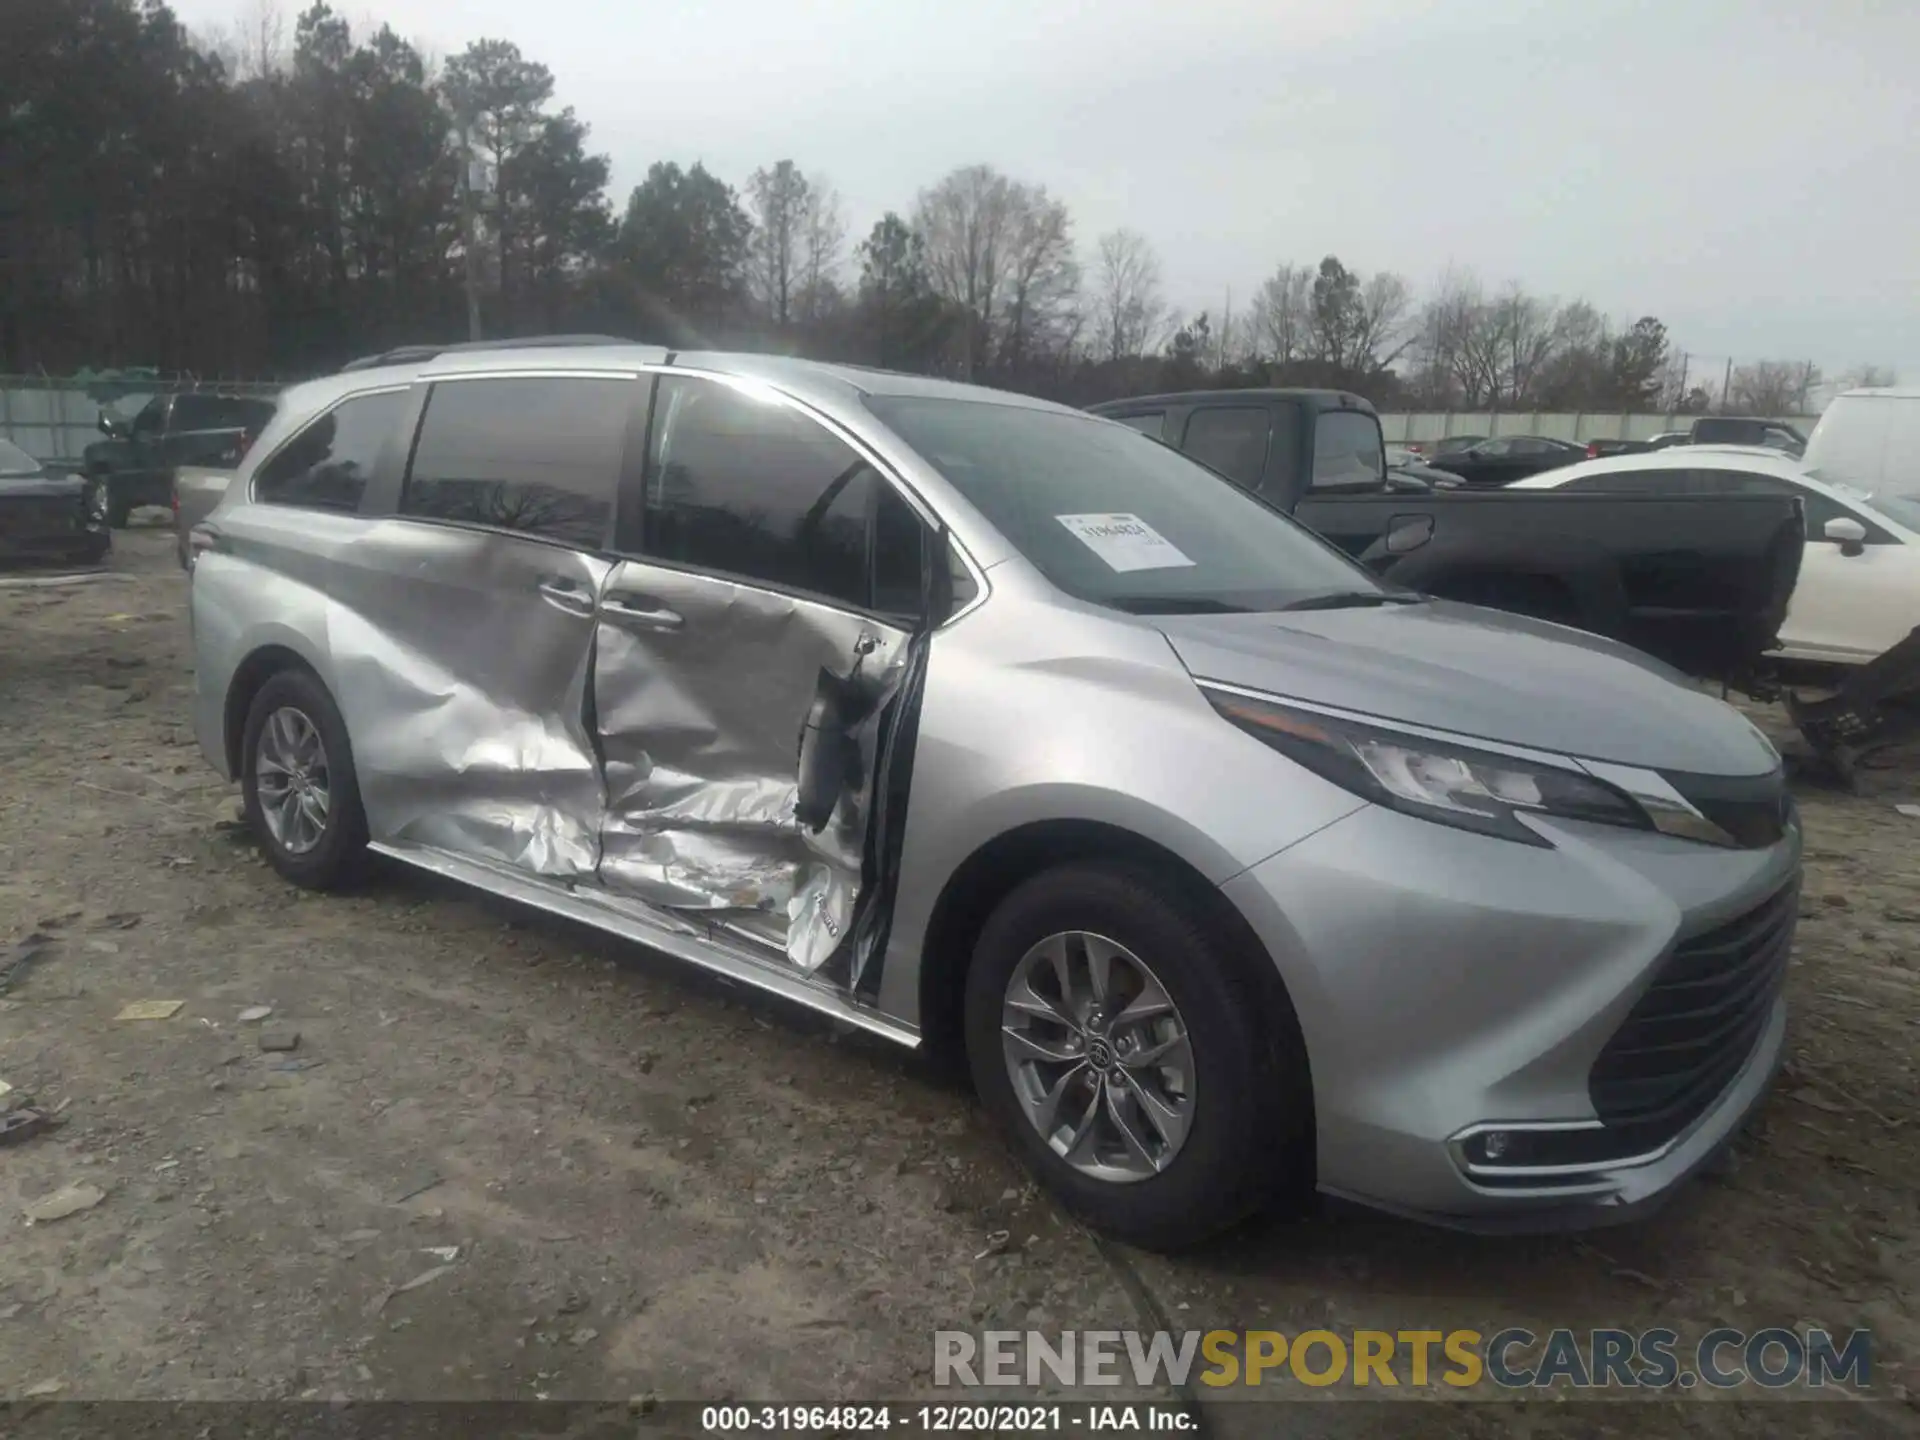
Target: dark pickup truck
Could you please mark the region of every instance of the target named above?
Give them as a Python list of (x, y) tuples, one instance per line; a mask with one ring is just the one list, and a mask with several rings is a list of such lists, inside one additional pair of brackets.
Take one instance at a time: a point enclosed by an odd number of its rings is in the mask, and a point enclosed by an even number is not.
[(84, 447), (82, 462), (85, 473), (107, 483), (109, 524), (122, 528), (135, 506), (171, 506), (174, 467), (182, 465), (232, 466), (275, 412), (272, 399), (201, 392), (155, 395), (130, 421), (103, 407), (98, 424), (108, 438)]
[(1476, 603), (1565, 624), (1624, 641), (1694, 675), (1734, 683), (1750, 679), (1784, 618), (1804, 549), (1804, 519), (1797, 497), (1767, 495), (1642, 495), (1459, 489), (1410, 494), (1403, 480), (1390, 485), (1378, 417), (1367, 400), (1341, 391), (1241, 390), (1157, 395), (1110, 402), (1090, 408), (1185, 452), (1279, 508), (1393, 583), (1439, 597)]

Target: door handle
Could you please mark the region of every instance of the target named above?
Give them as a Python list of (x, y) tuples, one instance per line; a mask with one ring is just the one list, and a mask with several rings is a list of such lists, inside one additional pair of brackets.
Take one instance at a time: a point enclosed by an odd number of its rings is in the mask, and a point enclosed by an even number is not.
[(591, 592), (570, 578), (558, 576), (545, 576), (536, 581), (536, 589), (547, 602), (564, 611), (578, 615), (592, 615), (594, 607), (594, 600)]
[(685, 621), (682, 615), (649, 596), (606, 596), (601, 603), (602, 611), (634, 627), (665, 631), (676, 631), (684, 627)]

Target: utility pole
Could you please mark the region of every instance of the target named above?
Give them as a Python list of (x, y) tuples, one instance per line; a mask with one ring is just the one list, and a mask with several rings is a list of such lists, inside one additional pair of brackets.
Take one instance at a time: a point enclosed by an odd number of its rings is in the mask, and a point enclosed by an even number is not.
[(469, 339), (476, 342), (482, 339), (479, 294), (480, 283), (479, 272), (477, 209), (475, 171), (485, 164), (473, 156), (467, 128), (463, 125), (460, 132), (462, 167), (461, 197), (465, 295), (467, 308)]
[(1222, 322), (1219, 346), (1217, 369), (1224, 369), (1228, 362), (1232, 317), (1231, 285), (1226, 287), (1222, 315)]
[(1730, 355), (1726, 362), (1724, 374), (1721, 407), (1722, 413), (1726, 413), (1730, 406), (1730, 385), (1733, 366), (1733, 360)]

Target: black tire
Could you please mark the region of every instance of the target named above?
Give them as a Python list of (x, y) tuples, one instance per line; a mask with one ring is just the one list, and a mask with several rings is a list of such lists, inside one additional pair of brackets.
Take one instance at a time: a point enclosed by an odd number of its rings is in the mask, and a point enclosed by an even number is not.
[[(1139, 866), (1103, 862), (1066, 865), (1024, 882), (995, 909), (980, 934), (967, 975), (965, 1027), (968, 1062), (980, 1100), (1027, 1167), (1073, 1212), (1101, 1231), (1151, 1250), (1173, 1250), (1194, 1245), (1267, 1206), (1296, 1208), (1312, 1196), (1312, 1101), (1310, 1077), (1298, 1023), (1269, 959), (1182, 894)], [(1084, 1174), (1054, 1152), (1026, 1116), (1005, 1063), (1001, 1027), (1006, 989), (1023, 957), (1048, 936), (1075, 930), (1111, 938), (1146, 961), (1176, 1005), (1193, 1049), (1193, 1116), (1184, 1144), (1159, 1174), (1124, 1184)]]
[[(288, 669), (271, 676), (256, 694), (248, 710), (241, 747), (242, 797), (245, 817), (273, 868), (291, 883), (320, 892), (347, 887), (365, 872), (367, 828), (346, 726), (328, 692), (317, 678), (305, 670)], [(294, 708), (309, 718), (319, 732), (327, 758), (329, 802), (327, 820), (317, 844), (305, 852), (292, 851), (274, 838), (262, 811), (258, 773), (261, 735), (270, 716), (282, 708)]]
[(132, 507), (129, 501), (112, 490), (112, 482), (108, 478), (109, 494), (106, 516), (110, 529), (123, 529), (128, 526)]

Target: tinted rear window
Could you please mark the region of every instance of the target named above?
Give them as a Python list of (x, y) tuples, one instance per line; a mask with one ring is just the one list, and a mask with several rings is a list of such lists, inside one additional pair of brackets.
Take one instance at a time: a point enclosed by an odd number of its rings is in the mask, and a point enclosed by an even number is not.
[(1271, 426), (1266, 408), (1245, 406), (1199, 408), (1189, 416), (1181, 449), (1243, 487), (1257, 488), (1262, 478), (1268, 453)]
[(352, 512), (357, 510), (381, 452), (399, 424), (408, 400), (404, 390), (394, 390), (350, 397), (309, 424), (262, 465), (253, 480), (253, 497), (258, 503)]
[(1379, 423), (1375, 416), (1363, 411), (1322, 411), (1316, 421), (1312, 488), (1342, 488), (1385, 483), (1384, 447)]
[(436, 384), (431, 393), (404, 488), (401, 509), (404, 514), (525, 533), (583, 548), (600, 549), (606, 544), (623, 455), (626, 427), (637, 384), (629, 379), (551, 378), (459, 379)]

